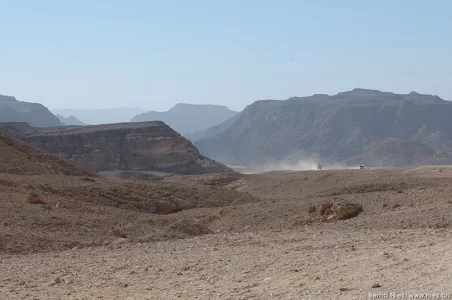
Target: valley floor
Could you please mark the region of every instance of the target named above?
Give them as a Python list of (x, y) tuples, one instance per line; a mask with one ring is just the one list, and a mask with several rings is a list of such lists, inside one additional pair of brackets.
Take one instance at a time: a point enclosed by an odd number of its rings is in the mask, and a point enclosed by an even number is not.
[[(111, 190), (111, 185), (118, 186), (115, 193), (137, 184), (112, 179), (94, 178), (95, 182), (75, 180), (56, 186), (47, 196), (53, 208), (47, 209), (17, 205), (22, 177), (5, 176), (0, 183), (1, 216), (4, 251), (0, 251), (0, 299), (232, 299), (385, 299), (385, 294), (403, 299), (414, 299), (421, 296), (427, 299), (452, 299), (452, 167), (420, 167), (415, 168), (289, 172), (272, 172), (219, 181), (223, 186), (210, 186), (221, 175), (166, 177), (163, 183), (142, 184), (136, 186), (151, 191), (161, 187), (173, 192), (175, 181), (188, 190), (180, 188), (174, 192), (182, 196), (189, 191), (204, 198), (247, 196), (237, 202), (224, 199), (221, 207), (214, 207), (204, 200), (196, 200), (200, 207), (169, 215), (152, 215), (129, 210), (123, 205), (114, 207), (104, 200), (90, 205), (91, 184), (98, 193)], [(354, 218), (329, 222), (305, 223), (310, 205), (326, 201), (351, 202), (362, 204), (363, 212)], [(114, 224), (125, 220), (132, 225), (122, 227), (124, 238), (111, 233)], [(50, 231), (49, 220), (57, 220), (53, 227), (64, 226), (64, 232)], [(44, 248), (44, 238), (59, 245), (55, 248)], [(36, 240), (33, 247), (20, 251), (32, 237)], [(192, 221), (189, 230), (181, 225), (180, 220)], [(83, 196), (89, 198), (79, 204), (75, 200)], [(22, 216), (26, 222), (21, 222), (12, 213)], [(68, 194), (71, 187), (80, 193)], [(29, 177), (30, 185), (37, 178)], [(69, 219), (72, 213), (78, 219)], [(87, 243), (96, 237), (96, 243)], [(66, 239), (75, 243), (62, 243)]]
[(39, 254), (31, 254), (14, 256), (0, 255), (0, 267), (2, 274), (0, 281), (0, 298), (5, 299), (370, 299), (386, 293), (407, 294), (423, 293), (428, 294), (441, 293), (452, 298), (452, 245), (450, 231), (442, 229), (402, 230), (361, 230), (337, 229), (333, 228), (306, 228), (299, 230), (283, 230), (279, 232), (251, 232), (235, 234), (217, 234), (188, 239), (134, 245), (117, 243), (110, 246)]

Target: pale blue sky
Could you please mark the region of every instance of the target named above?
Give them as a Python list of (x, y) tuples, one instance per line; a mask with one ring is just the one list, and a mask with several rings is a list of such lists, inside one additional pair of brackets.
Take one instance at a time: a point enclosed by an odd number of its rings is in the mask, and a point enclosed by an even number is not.
[(159, 110), (166, 110), (178, 102), (222, 104), (238, 110), (258, 99), (278, 99), (322, 93), (333, 94), (358, 87), (405, 93), (412, 91), (435, 94), (452, 101), (452, 1), (430, 0), (329, 1), (201, 0), (174, 1), (54, 0), (0, 0), (0, 94), (14, 95), (21, 101), (39, 102), (51, 108), (93, 108), (127, 106)]

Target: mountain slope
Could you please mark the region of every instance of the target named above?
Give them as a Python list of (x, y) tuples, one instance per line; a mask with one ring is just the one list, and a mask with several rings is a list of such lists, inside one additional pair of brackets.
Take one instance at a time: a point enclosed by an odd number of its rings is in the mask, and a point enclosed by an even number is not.
[(452, 103), (441, 99), (437, 96), (419, 94), (414, 92), (406, 95), (361, 89), (356, 89), (332, 96), (324, 95), (316, 95), (309, 97), (294, 97), (284, 101), (268, 100), (256, 102), (246, 108), (227, 129), (213, 137), (198, 141), (196, 145), (203, 154), (223, 162), (233, 164), (260, 164), (285, 160), (294, 162), (298, 160), (307, 159), (332, 163), (351, 164), (361, 163), (376, 166), (403, 165), (419, 164), (428, 160), (433, 163), (448, 160), (443, 158), (439, 160), (433, 159), (440, 152), (447, 156), (452, 155)]
[(189, 133), (185, 134), (185, 137), (194, 143), (198, 141), (203, 139), (212, 138), (226, 130), (235, 122), (239, 115), (240, 114), (235, 114), (234, 116), (228, 119), (222, 123), (218, 125), (213, 126), (205, 130), (196, 132)]
[(27, 144), (3, 133), (0, 133), (0, 173), (3, 173), (19, 175), (41, 175), (48, 174), (71, 175), (79, 176), (84, 175), (92, 175), (89, 171), (76, 167), (67, 161), (49, 153), (42, 151), (42, 150)]
[(40, 127), (49, 126), (60, 126), (61, 124), (58, 118), (51, 113), (48, 109), (41, 104), (37, 103), (31, 103), (19, 101), (15, 98), (16, 97), (0, 95), (0, 122), (26, 122), (31, 125)]
[(165, 112), (150, 111), (136, 116), (130, 122), (157, 121), (163, 121), (178, 132), (184, 135), (205, 130), (213, 126), (220, 124), (237, 114), (237, 112), (230, 110), (225, 106), (213, 105), (196, 105), (179, 103), (169, 110)]

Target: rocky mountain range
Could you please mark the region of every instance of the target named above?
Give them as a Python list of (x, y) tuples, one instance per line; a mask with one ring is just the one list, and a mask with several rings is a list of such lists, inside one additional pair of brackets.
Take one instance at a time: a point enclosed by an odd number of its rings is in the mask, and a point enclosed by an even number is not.
[(72, 125), (81, 126), (86, 124), (82, 122), (75, 117), (71, 115), (69, 117), (65, 117), (61, 115), (57, 114), (56, 116), (60, 121), (63, 125), (67, 125), (70, 126)]
[(52, 113), (56, 115), (60, 115), (66, 118), (72, 116), (80, 121), (85, 124), (91, 125), (108, 124), (127, 122), (136, 115), (140, 114), (146, 111), (140, 108), (126, 107), (113, 107), (115, 108), (91, 109), (74, 109), (68, 108), (52, 109)]
[(229, 119), (238, 113), (231, 110), (224, 106), (216, 105), (199, 105), (179, 103), (169, 110), (164, 112), (150, 111), (146, 113), (140, 114), (131, 119), (131, 122), (156, 121), (163, 121), (175, 130), (188, 138), (195, 137), (197, 132), (202, 131), (219, 124)]
[(41, 104), (37, 103), (33, 103), (18, 101), (15, 97), (9, 96), (0, 95), (0, 122), (26, 122), (33, 126), (41, 127), (50, 126), (58, 126), (62, 125), (58, 118), (51, 113), (48, 109)]
[(105, 171), (152, 171), (182, 174), (226, 173), (234, 172), (225, 166), (202, 156), (193, 144), (163, 122), (155, 121), (156, 122), (132, 123), (122, 123), (102, 125), (81, 126), (51, 127), (40, 128), (31, 126), (26, 123), (0, 123), (0, 132), (8, 134), (48, 152), (56, 154), (62, 158), (66, 158), (76, 165), (96, 172)]
[(203, 154), (224, 163), (243, 165), (260, 165), (281, 162), (295, 163), (304, 160), (347, 166), (361, 164), (369, 166), (401, 166), (419, 164), (452, 164), (452, 103), (444, 100), (437, 96), (416, 93), (400, 94), (363, 89), (356, 89), (331, 96), (319, 94), (308, 97), (293, 97), (283, 101), (273, 100), (265, 100), (254, 102), (232, 120), (222, 124), (219, 128), (204, 132), (205, 138), (194, 143)]

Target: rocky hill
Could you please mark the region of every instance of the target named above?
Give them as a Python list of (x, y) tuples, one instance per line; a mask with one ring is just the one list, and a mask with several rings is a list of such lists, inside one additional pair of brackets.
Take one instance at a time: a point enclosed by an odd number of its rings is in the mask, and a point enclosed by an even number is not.
[(40, 149), (31, 146), (17, 139), (3, 133), (0, 133), (0, 173), (4, 173), (18, 175), (38, 175), (47, 174), (70, 175), (76, 176), (87, 175), (92, 175), (89, 171), (77, 167), (66, 160), (45, 152)]
[(232, 170), (201, 155), (192, 143), (173, 130), (163, 122), (148, 122), (146, 123), (123, 123), (104, 125), (58, 127), (39, 128), (30, 126), (25, 123), (8, 123), (0, 124), (0, 131), (17, 137), (48, 152), (70, 159), (76, 165), (95, 171), (131, 170), (136, 171), (157, 171), (184, 174), (195, 174), (223, 172), (232, 172)]
[[(159, 180), (123, 180), (100, 176), (72, 164), (66, 159), (61, 158), (6, 134), (0, 133), (0, 268), (2, 272), (0, 279), (0, 299), (27, 299), (29, 296), (5, 296), (3, 289), (4, 273), (3, 260), (6, 254), (30, 253), (56, 251), (66, 249), (85, 248), (115, 243), (119, 238), (134, 243), (190, 237), (212, 232), (204, 223), (204, 219), (215, 219), (216, 212), (206, 215), (209, 209), (235, 207), (260, 200), (248, 194), (241, 193), (225, 187), (217, 187), (202, 185), (189, 185), (178, 182), (164, 182), (163, 178)], [(163, 139), (171, 133), (163, 134), (157, 130), (168, 131), (166, 125), (152, 124), (157, 131), (152, 131), (149, 125), (135, 130), (123, 127), (122, 131), (129, 131), (124, 140), (136, 138), (137, 134), (148, 134), (148, 139), (143, 143), (153, 143), (152, 135)], [(69, 144), (71, 138), (77, 143), (94, 136), (91, 129), (85, 129), (86, 134), (63, 134), (52, 137), (43, 134), (40, 139), (47, 144), (58, 139), (61, 144)], [(20, 125), (15, 129), (30, 133), (40, 130), (23, 123), (14, 123)], [(111, 148), (115, 147), (115, 139), (111, 136), (112, 132), (107, 129), (101, 133), (108, 139)], [(3, 127), (10, 130), (14, 129), (14, 124), (10, 124)], [(193, 176), (177, 176), (182, 178)]]
[(157, 121), (162, 121), (169, 125), (172, 128), (185, 136), (189, 137), (188, 133), (193, 133), (205, 130), (213, 126), (218, 125), (237, 114), (237, 112), (230, 110), (226, 106), (212, 105), (196, 105), (179, 103), (169, 110), (165, 112), (150, 111), (146, 113), (140, 114), (134, 117), (130, 122)]
[(42, 105), (38, 103), (31, 103), (19, 101), (15, 98), (16, 97), (0, 95), (0, 122), (26, 122), (33, 126), (43, 127), (50, 126), (58, 126), (62, 125), (58, 118), (51, 113), (47, 108)]
[(285, 161), (292, 163), (303, 160), (321, 161), (325, 163), (349, 165), (364, 164), (370, 166), (398, 166), (428, 163), (433, 164), (446, 164), (452, 162), (452, 102), (445, 101), (437, 96), (425, 95), (414, 92), (407, 94), (397, 94), (372, 90), (357, 89), (332, 96), (324, 95), (316, 95), (309, 97), (294, 97), (284, 101), (268, 100), (255, 102), (238, 115), (233, 123), (213, 137), (201, 140), (195, 144), (202, 153), (225, 163), (246, 165), (271, 163)]

